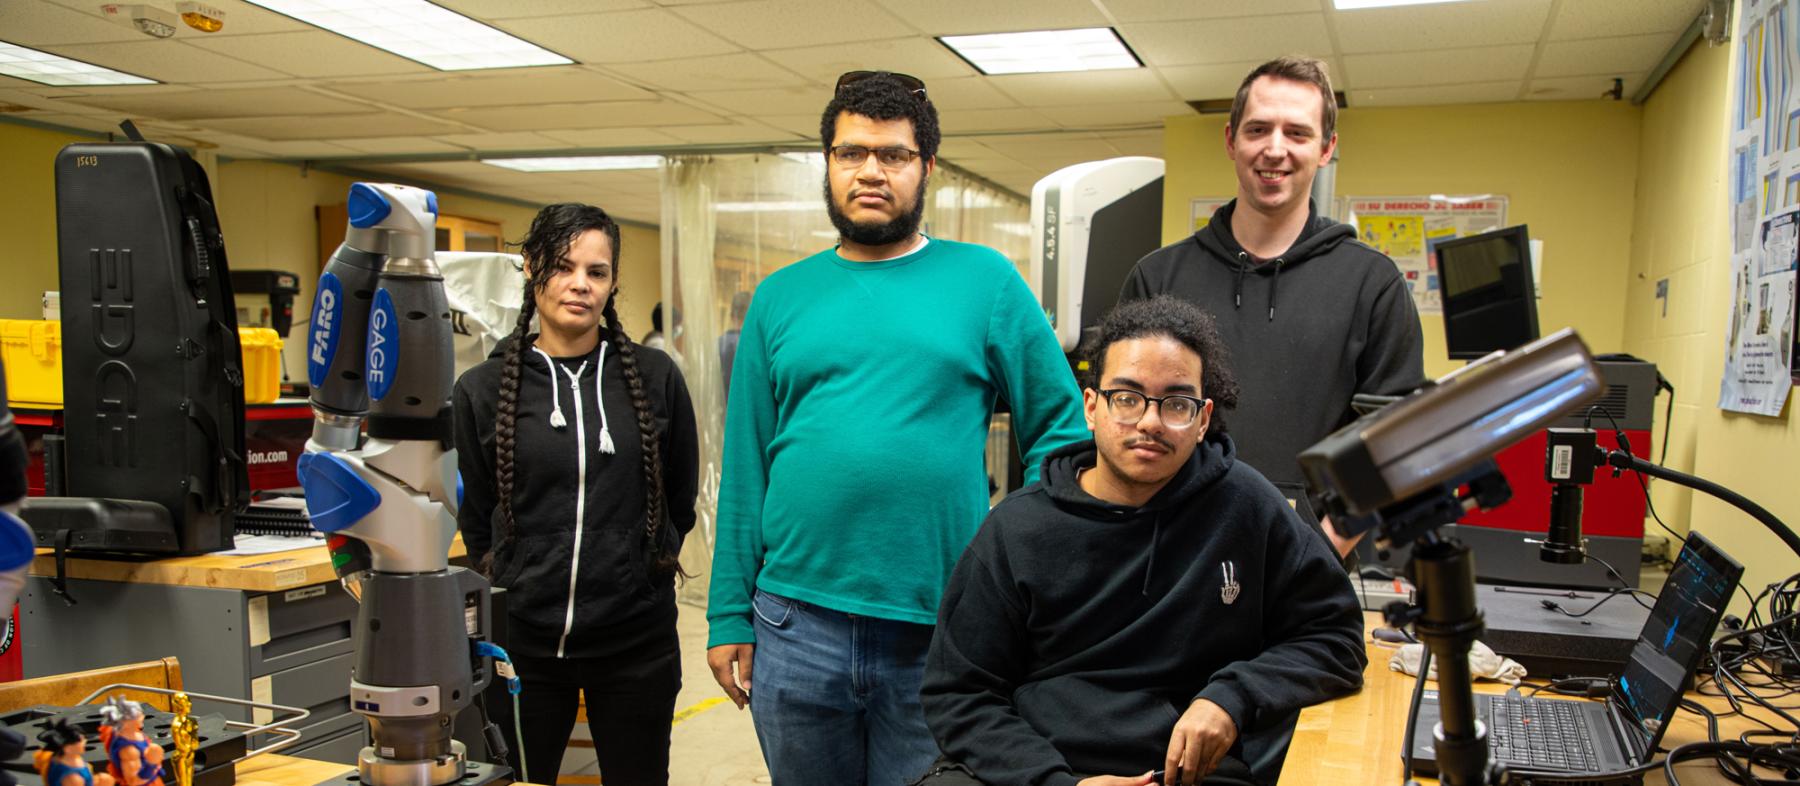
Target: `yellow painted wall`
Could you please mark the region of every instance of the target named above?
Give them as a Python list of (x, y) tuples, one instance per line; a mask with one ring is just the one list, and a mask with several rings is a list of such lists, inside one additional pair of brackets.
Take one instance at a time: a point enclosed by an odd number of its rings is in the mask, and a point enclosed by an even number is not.
[[(1668, 465), (1713, 480), (1761, 504), (1790, 525), (1800, 525), (1800, 496), (1792, 477), (1793, 458), (1800, 454), (1800, 432), (1791, 398), (1780, 419), (1728, 413), (1717, 408), (1730, 295), (1730, 245), (1726, 215), (1727, 109), (1732, 68), (1728, 48), (1695, 44), (1646, 104), (1639, 161), (1640, 182), (1629, 272), (1625, 282), (1627, 351), (1654, 359), (1677, 390)], [(1658, 481), (1652, 494), (1658, 509), (1673, 528), (1685, 532), (1690, 524), (1747, 566), (1743, 585), (1752, 592), (1794, 572), (1800, 560), (1750, 517), (1710, 497)], [(1655, 283), (1664, 278), (1670, 282), (1667, 315), (1655, 294)], [(1742, 597), (1734, 610), (1744, 612)]]
[[(1531, 236), (1546, 243), (1539, 321), (1544, 334), (1568, 325), (1577, 328), (1596, 351), (1619, 351), (1623, 343), (1624, 297), (1620, 283), (1625, 273), (1630, 241), (1641, 110), (1626, 103), (1593, 101), (1348, 109), (1340, 113), (1338, 128), (1341, 157), (1336, 186), (1339, 196), (1366, 196), (1492, 193), (1509, 197), (1508, 224), (1529, 224)], [(1164, 240), (1169, 243), (1188, 235), (1191, 198), (1234, 196), (1236, 180), (1224, 148), (1224, 115), (1170, 117), (1165, 126), (1165, 179)], [(1423, 317), (1427, 373), (1435, 378), (1463, 364), (1447, 359), (1441, 317)]]
[[(230, 264), (237, 269), (279, 269), (298, 273), (304, 288), (295, 305), (296, 331), (290, 334), (289, 343), (302, 339), (320, 259), (315, 208), (320, 205), (342, 203), (354, 178), (285, 164), (240, 160), (221, 164), (213, 186)], [(41, 314), (41, 292), (58, 288), (53, 159), (65, 144), (91, 139), (9, 123), (0, 123), (0, 202), (0, 236), (7, 239), (4, 263), (6, 286), (0, 288), (0, 318), (37, 319)], [(626, 225), (621, 240), (619, 315), (629, 333), (638, 338), (650, 329), (650, 310), (661, 296), (660, 238), (656, 229)], [(521, 240), (536, 210), (504, 203), (442, 192), (439, 205), (442, 213), (499, 222), (505, 240)], [(285, 353), (290, 378), (304, 379), (304, 354), (291, 350)]]

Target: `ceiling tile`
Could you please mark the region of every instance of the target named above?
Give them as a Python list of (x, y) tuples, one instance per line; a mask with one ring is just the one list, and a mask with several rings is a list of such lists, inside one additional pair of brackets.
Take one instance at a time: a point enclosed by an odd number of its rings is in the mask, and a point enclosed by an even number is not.
[(804, 85), (806, 80), (753, 54), (734, 54), (711, 57), (614, 65), (611, 70), (640, 83), (663, 89), (686, 92), (739, 88), (762, 88)]
[(947, 133), (964, 133), (980, 131), (1002, 131), (1013, 130), (1028, 131), (1054, 128), (1055, 124), (1042, 114), (1032, 109), (1020, 108), (961, 110), (943, 113), (940, 118), (940, 127)]
[(941, 140), (939, 151), (939, 156), (950, 157), (983, 158), (994, 157), (998, 155), (993, 149), (986, 146), (982, 141), (986, 137), (947, 137)]
[(927, 92), (932, 102), (941, 112), (951, 110), (1001, 108), (1016, 106), (1017, 102), (997, 88), (991, 78), (982, 76), (972, 76), (963, 78), (934, 80), (927, 83)]
[(318, 30), (198, 39), (190, 41), (194, 46), (222, 55), (266, 66), (297, 77), (322, 78), (378, 75), (435, 73), (430, 67), (338, 35)]
[(1417, 52), (1352, 55), (1344, 56), (1348, 75), (1346, 87), (1358, 90), (1393, 87), (1408, 87), (1523, 78), (1530, 64), (1534, 48), (1531, 44)]
[(455, 145), (429, 138), (417, 137), (375, 137), (373, 138), (353, 138), (333, 139), (333, 143), (361, 153), (386, 155), (407, 154), (443, 153), (457, 152), (466, 149)]
[(523, 105), (537, 102), (558, 103), (574, 100), (593, 102), (656, 99), (655, 94), (612, 78), (573, 67), (563, 66), (550, 68), (510, 69), (496, 73), (443, 75), (433, 79), (386, 82), (337, 82), (324, 85), (327, 89), (393, 106), (420, 109), (461, 107)]
[(1365, 107), (1506, 102), (1517, 100), (1522, 84), (1520, 80), (1422, 87), (1404, 87), (1351, 91), (1348, 102), (1352, 107)]
[(1658, 0), (1652, 3), (1641, 0), (1582, 0), (1576, 3), (1564, 0), (1550, 30), (1550, 40), (1605, 37), (1681, 31), (1698, 16), (1706, 0)]
[(103, 18), (94, 13), (86, 13), (57, 5), (29, 0), (9, 0), (0, 5), (0, 38), (16, 44), (31, 47), (59, 44), (74, 44), (148, 41), (148, 37), (132, 28)]
[(236, 81), (278, 79), (288, 75), (189, 45), (178, 40), (145, 41), (124, 43), (94, 44), (53, 47), (53, 53), (166, 82), (179, 83), (213, 84)]
[(701, 57), (739, 51), (739, 47), (663, 9), (642, 10), (509, 20), (495, 25), (535, 43), (583, 63), (635, 63), (651, 60)]
[(436, 136), (435, 140), (457, 149), (466, 149), (486, 152), (516, 150), (555, 149), (566, 148), (568, 143), (547, 135), (528, 132), (510, 132), (506, 133), (479, 133), (445, 134)]
[(1101, 0), (1103, 4), (1116, 20), (1123, 23), (1135, 22), (1207, 19), (1291, 13), (1318, 12), (1331, 5), (1329, 0)]
[(77, 99), (83, 104), (131, 114), (177, 121), (226, 117), (254, 117), (263, 116), (367, 113), (371, 108), (363, 104), (331, 98), (294, 87), (210, 90), (196, 90), (176, 94), (91, 96)]
[[(820, 128), (822, 111), (822, 105), (820, 111), (808, 114), (768, 115), (758, 115), (753, 119), (776, 128), (792, 132), (802, 136), (810, 142), (816, 140)], [(942, 126), (942, 118), (939, 125)]]
[(1130, 69), (1065, 73), (1006, 75), (988, 77), (989, 82), (1024, 105), (1036, 107), (1075, 105), (1098, 103), (1121, 103), (1171, 100), (1175, 97), (1151, 69)]
[[(235, 35), (306, 30), (309, 26), (285, 16), (238, 0), (209, 0), (208, 4), (225, 12), (225, 25), (219, 32), (206, 33), (184, 26), (178, 27), (175, 38), (186, 41)], [(33, 0), (36, 4), (66, 8), (113, 27), (130, 35), (130, 39), (103, 39), (108, 40), (147, 40), (148, 37), (132, 28), (107, 19), (100, 9), (102, 3), (92, 0)], [(15, 2), (8, 0), (7, 5), (30, 5), (34, 2)], [(9, 24), (0, 24), (0, 29), (11, 29)], [(174, 3), (166, 3), (163, 7), (172, 9)]]
[(234, 134), (209, 133), (202, 136), (221, 145), (221, 150), (228, 147), (255, 150), (267, 157), (282, 158), (338, 158), (355, 155), (357, 151), (328, 142), (312, 140), (279, 140), (257, 139)]
[(1172, 66), (1253, 61), (1261, 62), (1275, 53), (1301, 53), (1324, 56), (1332, 49), (1323, 14), (1314, 13), (1178, 22), (1122, 24), (1118, 27), (1126, 41), (1146, 63), (1156, 66)]
[(800, 142), (799, 135), (756, 122), (742, 122), (727, 125), (677, 126), (665, 126), (658, 129), (689, 144), (731, 144), (765, 142)]
[(726, 91), (703, 91), (687, 93), (690, 98), (715, 106), (736, 114), (765, 114), (770, 113), (791, 114), (820, 113), (831, 99), (830, 89), (816, 86), (799, 87)]
[(611, 148), (654, 147), (678, 144), (678, 140), (656, 129), (644, 128), (609, 128), (603, 129), (559, 130), (542, 132), (544, 135), (575, 147), (600, 149)]
[(1107, 135), (1102, 138), (1118, 151), (1120, 155), (1135, 155), (1162, 158), (1164, 154), (1165, 148), (1163, 131), (1157, 130), (1140, 134), (1126, 135)]
[(1334, 13), (1333, 20), (1341, 53), (1383, 52), (1531, 43), (1539, 40), (1548, 18), (1552, 0), (1508, 0), (1504, 2), (1462, 2), (1392, 8), (1361, 9)]
[(369, 113), (351, 115), (300, 116), (214, 119), (207, 122), (205, 127), (268, 140), (323, 140), (338, 137), (361, 138), (387, 136), (413, 136), (452, 133), (461, 129), (447, 123), (396, 113)]
[(695, 125), (725, 122), (716, 115), (683, 104), (665, 101), (546, 104), (472, 108), (462, 111), (446, 111), (437, 113), (442, 117), (493, 131), (531, 131), (590, 128), (656, 127), (667, 125)]
[(479, 20), (500, 20), (539, 17), (558, 17), (578, 14), (647, 8), (651, 5), (645, 0), (533, 0), (529, 3), (516, 0), (433, 0), (437, 4)]
[(675, 13), (719, 36), (752, 50), (762, 50), (834, 44), (850, 41), (891, 38), (912, 32), (903, 22), (867, 0), (745, 0), (740, 2), (687, 6), (674, 9)]
[(1544, 44), (1533, 76), (1543, 77), (1591, 75), (1619, 75), (1651, 71), (1679, 38), (1679, 33), (1671, 32), (1638, 36), (1552, 42)]
[(1610, 74), (1602, 76), (1588, 76), (1537, 78), (1530, 81), (1526, 88), (1525, 99), (1530, 100), (1592, 100), (1599, 99), (1612, 89), (1612, 79), (1616, 76), (1623, 79), (1623, 95), (1629, 99), (1644, 83), (1646, 73), (1630, 74)]
[[(1234, 97), (1244, 78), (1264, 61), (1243, 61), (1231, 63), (1166, 67), (1157, 69), (1183, 100), (1200, 100), (1229, 99)], [(1327, 73), (1335, 83), (1343, 72), (1342, 67), (1332, 59), (1326, 59)]]
[(1159, 126), (1170, 116), (1191, 115), (1195, 111), (1184, 102), (1171, 100), (1167, 101), (1049, 107), (1041, 107), (1038, 111), (1065, 128), (1089, 128), (1154, 125)]
[(950, 0), (876, 0), (884, 7), (913, 27), (928, 35), (969, 34), (1106, 26), (1109, 20), (1095, 8), (1092, 0)]
[(805, 77), (826, 85), (834, 84), (840, 74), (854, 70), (890, 70), (912, 75), (928, 82), (928, 93), (933, 80), (976, 76), (978, 72), (936, 40), (926, 37), (913, 37), (900, 39), (809, 47), (763, 52), (765, 57)]

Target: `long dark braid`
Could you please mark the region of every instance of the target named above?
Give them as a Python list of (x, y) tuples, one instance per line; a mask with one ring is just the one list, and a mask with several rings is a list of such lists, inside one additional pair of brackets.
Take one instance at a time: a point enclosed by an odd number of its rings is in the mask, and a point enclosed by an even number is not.
[(654, 575), (673, 573), (689, 577), (679, 563), (678, 554), (665, 553), (660, 545), (659, 534), (666, 504), (660, 454), (661, 444), (638, 366), (635, 346), (621, 325), (614, 306), (614, 299), (609, 298), (603, 310), (603, 316), (619, 352), (621, 364), (635, 412), (642, 445), (642, 464), (646, 488), (645, 503), (646, 522), (645, 526), (646, 552)]

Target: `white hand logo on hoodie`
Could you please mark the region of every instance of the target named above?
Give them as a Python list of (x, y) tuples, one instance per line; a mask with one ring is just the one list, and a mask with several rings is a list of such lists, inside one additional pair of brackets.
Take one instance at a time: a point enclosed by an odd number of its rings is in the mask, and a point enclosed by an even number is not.
[(1223, 584), (1221, 588), (1221, 597), (1224, 604), (1229, 605), (1233, 604), (1240, 594), (1241, 588), (1236, 578), (1235, 564), (1228, 560), (1221, 563), (1223, 578)]

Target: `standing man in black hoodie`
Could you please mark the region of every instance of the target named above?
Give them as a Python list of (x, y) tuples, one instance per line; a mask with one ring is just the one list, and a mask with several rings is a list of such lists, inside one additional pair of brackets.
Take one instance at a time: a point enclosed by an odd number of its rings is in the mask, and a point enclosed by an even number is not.
[[(1355, 229), (1320, 215), (1310, 196), (1316, 173), (1336, 153), (1336, 102), (1322, 61), (1285, 56), (1257, 67), (1244, 79), (1236, 95), (1224, 139), (1238, 179), (1237, 198), (1218, 209), (1205, 229), (1140, 259), (1122, 287), (1120, 302), (1171, 293), (1213, 314), (1241, 375), (1245, 403), (1233, 418), (1242, 461), (1262, 472), (1312, 522), (1297, 453), (1353, 419), (1350, 400), (1358, 393), (1400, 395), (1424, 383), (1421, 327), (1408, 285), (1391, 259), (1355, 239)], [(1338, 537), (1326, 520), (1319, 523), (1341, 557), (1349, 552), (1356, 540)]]
[(1141, 786), (1155, 782), (1151, 770), (1166, 770), (1166, 783), (1241, 783), (1253, 780), (1241, 744), (1301, 708), (1356, 690), (1366, 661), (1360, 613), (1349, 583), (1328, 549), (1263, 477), (1240, 462), (1219, 411), (1235, 406), (1238, 390), (1212, 319), (1190, 304), (1166, 296), (1121, 305), (1104, 322), (1091, 356), (1096, 387), (1084, 390), (1085, 417), (1095, 439), (1056, 450), (1043, 464), (1042, 481), (1011, 495), (992, 511), (952, 573), (929, 652), (921, 697), (929, 725), (944, 755), (927, 784), (980, 783), (1039, 786)]

